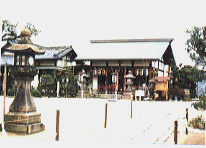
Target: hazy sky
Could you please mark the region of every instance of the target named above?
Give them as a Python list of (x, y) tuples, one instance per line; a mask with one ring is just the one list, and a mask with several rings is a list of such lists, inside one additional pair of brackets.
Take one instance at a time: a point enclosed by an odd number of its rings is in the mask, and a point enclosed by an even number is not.
[(99, 39), (132, 39), (155, 38), (174, 38), (172, 45), (173, 52), (178, 66), (181, 62), (185, 65), (192, 64), (189, 56), (185, 50), (185, 43), (188, 36), (185, 32), (186, 28), (190, 28), (193, 26), (206, 26), (205, 0), (195, 0), (191, 1), (187, 0), (167, 0), (156, 0), (132, 1), (128, 0), (126, 1), (106, 0), (102, 1), (94, 0), (76, 0), (72, 1), (52, 0), (48, 1), (40, 0), (31, 1), (27, 0), (24, 1), (20, 0), (12, 0), (1, 2), (1, 20), (8, 20), (13, 23), (19, 22), (18, 29), (18, 35), (23, 27), (28, 22), (32, 22), (37, 29), (41, 30), (41, 33), (37, 36), (32, 38), (33, 43), (45, 46), (66, 46), (72, 45), (77, 54), (83, 54), (88, 51), (90, 40)]

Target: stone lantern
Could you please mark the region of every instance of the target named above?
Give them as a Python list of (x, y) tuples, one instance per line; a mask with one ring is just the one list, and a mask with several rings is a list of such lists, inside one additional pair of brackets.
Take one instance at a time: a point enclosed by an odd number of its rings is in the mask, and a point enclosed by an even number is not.
[(28, 29), (23, 29), (25, 30), (22, 30), (20, 35), (21, 39), (18, 42), (18, 44), (15, 44), (5, 50), (12, 53), (14, 53), (14, 65), (10, 70), (10, 74), (13, 75), (14, 80), (16, 80), (17, 84), (17, 92), (15, 97), (12, 103), (9, 108), (9, 112), (5, 114), (5, 130), (9, 132), (22, 133), (27, 133), (27, 134), (39, 132), (44, 130), (45, 126), (41, 122), (41, 115), (42, 114), (36, 113), (36, 107), (34, 102), (32, 98), (31, 97), (30, 90), (31, 82), (34, 78), (34, 77), (38, 72), (38, 70), (33, 66), (35, 66), (34, 59), (36, 54), (44, 54), (44, 51), (40, 51), (37, 47), (32, 45), (32, 43), (30, 39), (31, 33)]
[(124, 77), (127, 79), (126, 83), (128, 86), (126, 90), (126, 92), (132, 92), (133, 79), (135, 78), (132, 74), (132, 73), (130, 70), (129, 73)]

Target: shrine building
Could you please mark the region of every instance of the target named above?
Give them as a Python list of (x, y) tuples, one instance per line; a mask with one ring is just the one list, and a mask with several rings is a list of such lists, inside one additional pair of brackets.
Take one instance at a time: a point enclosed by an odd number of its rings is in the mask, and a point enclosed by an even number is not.
[[(161, 39), (128, 39), (106, 40), (90, 40), (90, 46), (87, 50), (87, 54), (76, 54), (79, 55), (75, 58), (76, 64), (75, 71), (79, 72), (83, 69), (87, 75), (87, 80), (91, 85), (93, 94), (112, 94), (116, 89), (119, 94), (123, 94), (127, 92), (127, 86), (128, 88), (126, 77), (130, 72), (134, 77), (132, 83), (133, 81), (132, 90), (143, 90), (148, 89), (148, 87), (152, 82), (156, 82), (155, 91), (155, 98), (164, 93), (166, 94), (166, 99), (168, 99), (168, 83), (170, 78), (171, 66), (172, 61), (175, 61), (172, 50), (171, 45), (173, 38), (165, 38)], [(113, 73), (116, 73), (116, 76), (114, 77)], [(117, 82), (115, 84), (113, 79)]]

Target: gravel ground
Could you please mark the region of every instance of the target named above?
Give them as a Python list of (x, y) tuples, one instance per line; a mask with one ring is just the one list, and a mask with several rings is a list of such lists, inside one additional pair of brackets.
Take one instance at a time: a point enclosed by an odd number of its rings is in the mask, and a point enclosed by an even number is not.
[[(53, 141), (55, 140), (56, 120), (56, 110), (60, 109), (60, 141), (74, 142), (78, 143), (80, 142), (105, 143), (146, 143), (151, 144), (152, 139), (158, 139), (157, 134), (163, 127), (163, 125), (171, 125), (177, 117), (181, 117), (178, 127), (179, 133), (182, 135), (177, 137), (179, 142), (182, 138), (182, 144), (186, 138), (185, 144), (188, 144), (187, 141), (191, 141), (192, 133), (185, 137), (184, 133), (185, 127), (183, 118), (185, 115), (185, 108), (189, 108), (189, 118), (193, 118), (201, 112), (194, 110), (191, 106), (191, 102), (148, 102), (144, 101), (140, 102), (133, 102), (133, 110), (132, 119), (130, 118), (131, 108), (131, 102), (126, 100), (108, 103), (107, 129), (104, 128), (105, 104), (109, 100), (103, 99), (75, 99), (53, 98), (36, 98), (34, 101), (37, 107), (37, 112), (41, 113), (42, 117), (42, 122), (46, 127), (45, 131), (39, 133), (28, 135), (22, 135), (8, 132), (6, 138), (1, 131), (0, 134), (0, 139), (23, 140), (32, 140)], [(6, 98), (6, 113), (9, 110), (9, 106), (13, 100), (12, 98)], [(172, 134), (169, 139), (164, 141), (165, 144), (174, 144)], [(155, 143), (163, 143), (162, 138)], [(2, 114), (0, 114), (0, 122), (2, 122)], [(2, 103), (0, 103), (0, 110), (2, 110)], [(3, 97), (0, 97), (0, 101), (3, 102)]]

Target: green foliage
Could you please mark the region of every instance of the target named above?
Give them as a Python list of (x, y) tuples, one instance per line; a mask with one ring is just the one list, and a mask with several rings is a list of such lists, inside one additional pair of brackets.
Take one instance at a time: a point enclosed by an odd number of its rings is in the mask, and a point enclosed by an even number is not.
[(53, 75), (47, 74), (45, 73), (41, 75), (40, 82), (38, 85), (37, 89), (40, 91), (41, 95), (46, 96), (54, 96), (56, 91), (56, 85), (55, 81), (53, 77)]
[(34, 36), (38, 35), (41, 31), (36, 29), (34, 25), (32, 24), (34, 23), (28, 22), (26, 26), (23, 28), (29, 29), (31, 31), (31, 35), (35, 35)]
[(14, 96), (14, 89), (13, 88), (9, 88), (7, 94), (9, 96)]
[(31, 94), (32, 96), (41, 98), (42, 95), (41, 94), (39, 90), (35, 88), (32, 88)]
[[(16, 29), (18, 24), (18, 21), (15, 26), (14, 24), (13, 24), (7, 20), (2, 20), (2, 34), (5, 30), (5, 32), (9, 32), (13, 33), (11, 35), (16, 37), (17, 35)], [(28, 22), (26, 26), (23, 27), (26, 28), (30, 30), (31, 31), (31, 35), (35, 35), (34, 36), (38, 35), (41, 31), (35, 28), (35, 26), (30, 22)]]
[(154, 98), (155, 88), (155, 84), (151, 84), (150, 86), (149, 84), (148, 90), (149, 88), (149, 92), (150, 98)]
[[(71, 73), (68, 78), (69, 80), (69, 82), (67, 84), (67, 95), (72, 96), (70, 97), (75, 97), (77, 94), (77, 82), (76, 78), (75, 79)], [(78, 76), (74, 76), (76, 77)]]
[(59, 69), (54, 71), (54, 76), (56, 80), (60, 82), (60, 95), (66, 97), (70, 96), (71, 97), (75, 97), (77, 94), (77, 83), (78, 77), (73, 75), (73, 72), (71, 68), (67, 68), (65, 69)]
[(200, 95), (199, 100), (198, 102), (192, 103), (192, 106), (194, 106), (194, 108), (198, 110), (199, 109), (204, 109), (205, 111), (206, 107), (206, 95), (204, 93)]
[(202, 119), (202, 115), (200, 116), (199, 116), (194, 119), (190, 121), (188, 125), (191, 127), (200, 129), (204, 129), (205, 131), (205, 122), (203, 118)]
[(189, 54), (190, 54), (190, 58), (196, 62), (196, 66), (197, 65), (203, 64), (205, 67), (206, 63), (206, 59), (205, 61), (206, 53), (206, 26), (200, 27), (196, 27), (194, 26), (191, 30), (187, 29), (186, 32), (186, 33), (190, 34), (190, 39), (187, 40), (186, 45), (187, 43), (187, 47), (186, 49)]
[(174, 84), (172, 85), (177, 85), (179, 88), (184, 89), (190, 89), (190, 92), (192, 95), (193, 98), (196, 94), (196, 82), (199, 81), (201, 82), (202, 81), (206, 79), (205, 71), (204, 70), (200, 70), (193, 66), (189, 66), (190, 65), (179, 68), (178, 66), (173, 66), (172, 73), (172, 77)]
[(13, 24), (7, 20), (2, 20), (2, 34), (5, 30), (7, 32), (11, 32), (15, 33), (16, 36), (16, 28), (18, 24), (18, 21), (16, 25)]

